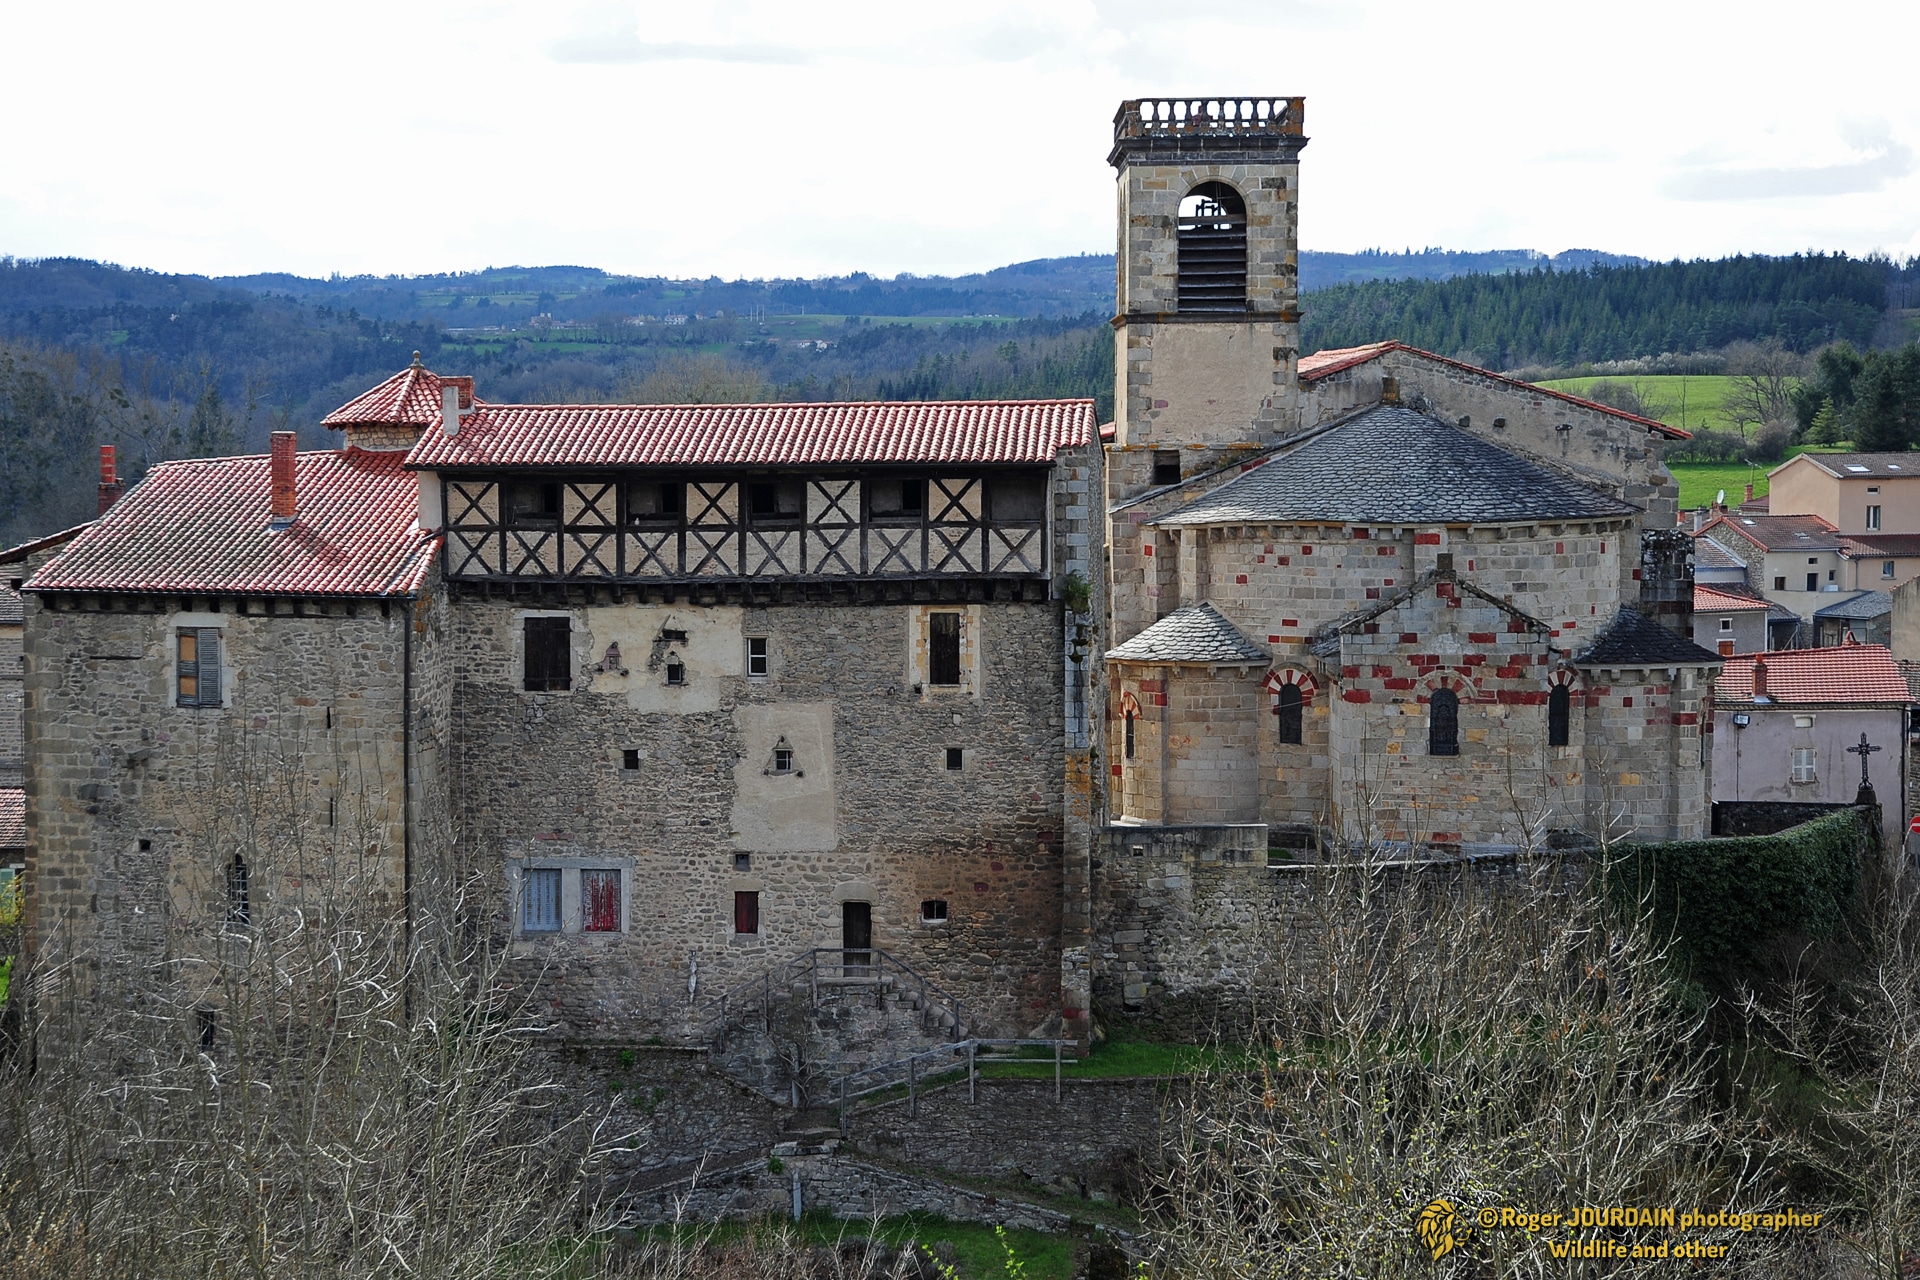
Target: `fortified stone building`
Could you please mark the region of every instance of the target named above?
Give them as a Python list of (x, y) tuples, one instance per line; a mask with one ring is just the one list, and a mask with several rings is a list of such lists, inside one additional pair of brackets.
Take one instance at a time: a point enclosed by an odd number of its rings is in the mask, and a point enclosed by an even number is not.
[(1115, 118), (1120, 210), (1115, 424), (1100, 427), (1091, 401), (665, 406), (498, 405), (416, 363), (327, 417), (339, 446), (160, 465), (90, 526), (12, 556), (24, 594), (29, 926), (39, 960), (178, 960), (284, 921), (303, 897), (333, 891), (409, 919), (429, 868), (478, 864), (514, 974), (553, 1036), (734, 1043), (756, 1084), (799, 1087), (801, 1066), (774, 1064), (775, 1003), (819, 1024), (835, 987), (874, 995), (833, 1015), (870, 1043), (807, 1050), (846, 1063), (964, 1034), (1058, 1035), (1082, 1043), (1092, 1004), (1134, 1005), (1275, 963), (1265, 938), (1212, 929), (1182, 860), (1228, 857), (1235, 902), (1278, 895), (1268, 845), (1517, 846), (1562, 828), (1659, 838), (1702, 833), (1708, 790), (1699, 719), (1717, 657), (1690, 644), (1691, 553), (1658, 452), (1671, 428), (1391, 343), (1300, 357), (1296, 238), (1303, 101), (1266, 98), (1128, 101)]

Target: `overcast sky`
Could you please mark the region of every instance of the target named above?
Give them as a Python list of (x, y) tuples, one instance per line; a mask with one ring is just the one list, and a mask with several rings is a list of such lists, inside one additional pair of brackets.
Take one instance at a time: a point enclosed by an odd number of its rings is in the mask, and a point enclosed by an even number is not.
[(0, 1), (0, 255), (78, 255), (176, 272), (416, 273), (500, 265), (572, 263), (642, 274), (748, 276), (961, 271), (1113, 247), (1113, 174), (1103, 161), (1121, 98), (1176, 93), (1305, 94), (1310, 145), (1303, 155), (1302, 247), (1595, 248), (1662, 258), (1819, 248), (1920, 254), (1920, 96), (1911, 88), (1920, 4), (1321, 2), (1310, 0), (982, 0), (944, 5), (763, 0), (577, 0), (218, 5)]

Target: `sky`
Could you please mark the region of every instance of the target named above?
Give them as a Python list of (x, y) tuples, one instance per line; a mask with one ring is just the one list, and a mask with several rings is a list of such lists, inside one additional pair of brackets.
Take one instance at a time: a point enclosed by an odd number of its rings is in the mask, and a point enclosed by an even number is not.
[(0, 111), (11, 121), (0, 160), (0, 255), (86, 257), (166, 271), (414, 274), (510, 265), (578, 264), (643, 275), (748, 277), (967, 272), (1039, 257), (1113, 250), (1113, 173), (1105, 162), (1116, 104), (1129, 97), (1188, 94), (1305, 95), (1309, 145), (1302, 156), (1302, 248), (1598, 249), (1664, 259), (1817, 249), (1920, 255), (1920, 99), (1909, 83), (1920, 6), (1909, 3), (1501, 3), (1478, 0), (982, 0), (948, 5), (777, 0), (392, 0), (289, 4), (0, 1)]

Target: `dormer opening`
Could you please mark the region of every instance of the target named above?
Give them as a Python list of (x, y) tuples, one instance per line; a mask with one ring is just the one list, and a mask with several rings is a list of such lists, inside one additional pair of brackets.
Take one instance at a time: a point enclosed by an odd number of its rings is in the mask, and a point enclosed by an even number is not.
[(1240, 194), (1225, 183), (1210, 180), (1195, 187), (1180, 203), (1177, 226), (1177, 310), (1181, 313), (1244, 313), (1247, 308), (1247, 208)]

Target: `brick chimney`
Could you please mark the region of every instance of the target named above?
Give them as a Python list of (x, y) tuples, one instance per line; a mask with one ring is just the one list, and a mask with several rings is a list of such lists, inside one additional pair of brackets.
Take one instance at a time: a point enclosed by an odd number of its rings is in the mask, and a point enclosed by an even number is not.
[(117, 479), (116, 448), (113, 444), (100, 445), (100, 476), (98, 488), (98, 514), (103, 515), (117, 502), (124, 492), (125, 486)]
[(1763, 659), (1755, 659), (1752, 674), (1753, 694), (1756, 702), (1767, 701), (1767, 668)]
[(295, 473), (296, 447), (296, 433), (289, 431), (274, 431), (271, 436), (270, 472), (271, 476), (271, 512), (273, 522), (277, 524), (292, 523), (296, 513)]
[(1744, 487), (1744, 503), (1750, 504), (1754, 501), (1755, 493), (1755, 486), (1753, 482), (1747, 482)]

